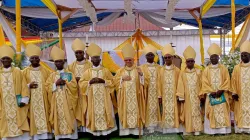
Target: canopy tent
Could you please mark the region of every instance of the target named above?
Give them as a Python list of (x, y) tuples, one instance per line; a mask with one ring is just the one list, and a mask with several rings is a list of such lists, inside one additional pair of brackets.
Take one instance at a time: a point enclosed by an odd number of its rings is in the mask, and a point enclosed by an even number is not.
[[(135, 5), (136, 9), (161, 9), (165, 9), (165, 8), (167, 1), (157, 0), (149, 1), (151, 0), (136, 0), (138, 1), (133, 1), (133, 5)], [(94, 4), (96, 9), (123, 9), (123, 0), (92, 0), (90, 1)], [(201, 6), (205, 1), (206, 0), (180, 0), (180, 3), (177, 4), (177, 9), (196, 8)], [(72, 8), (82, 8), (79, 4), (77, 0), (53, 0), (56, 4), (67, 7)], [(29, 7), (46, 7), (42, 1), (40, 0), (35, 0), (37, 1), (31, 0), (22, 0), (21, 2), (21, 6), (22, 8)], [(229, 5), (231, 4), (231, 0), (216, 0), (214, 6)], [(15, 7), (15, 0), (3, 0), (3, 5), (7, 7)], [(249, 5), (249, 0), (235, 0), (235, 4), (238, 5), (245, 5), (245, 6)], [(112, 2), (112, 4), (109, 3)], [(143, 6), (147, 5), (146, 6), (146, 7)]]
[[(167, 1), (157, 0), (152, 1), (144, 0), (133, 1), (133, 10), (140, 14), (144, 18), (150, 22), (160, 27), (170, 27), (175, 26), (181, 23), (187, 24), (198, 27), (198, 23), (196, 21), (188, 11), (188, 10), (195, 9), (202, 7), (207, 0), (180, 0), (175, 7), (175, 11), (173, 14), (173, 20), (176, 21), (173, 25), (166, 24), (165, 17), (165, 12)], [(31, 0), (21, 0), (22, 16), (23, 26), (29, 31), (33, 32), (34, 35), (37, 35), (41, 31), (45, 32), (50, 31), (58, 31), (58, 21), (56, 16), (44, 5), (42, 1), (38, 0), (37, 1)], [(86, 14), (77, 0), (52, 0), (59, 8), (66, 11), (62, 11), (62, 17), (67, 15), (74, 10), (77, 10), (71, 16), (71, 18), (64, 22), (62, 26), (64, 31), (70, 30), (78, 27), (91, 24), (90, 18), (86, 16)], [(210, 28), (222, 27), (228, 30), (231, 28), (230, 23), (231, 16), (230, 13), (230, 8), (220, 7), (230, 4), (231, 0), (217, 0), (213, 8), (206, 13), (203, 17), (202, 23), (204, 28)], [(98, 21), (103, 23), (97, 23), (97, 25), (106, 25), (110, 23), (124, 14), (124, 0), (91, 0), (97, 12)], [(249, 13), (250, 9), (244, 7), (249, 5), (249, 0), (235, 0), (235, 3), (237, 6), (236, 18), (241, 19), (235, 24), (237, 25), (243, 22), (245, 17)], [(3, 5), (2, 10), (5, 16), (14, 21), (15, 21), (15, 0), (3, 0), (2, 5)], [(107, 18), (108, 20), (104, 20)]]
[[(235, 16), (239, 19), (236, 25), (241, 23), (249, 12), (250, 8), (246, 7), (249, 5), (249, 0), (236, 0), (231, 4), (232, 13), (231, 15), (229, 9), (230, 0), (190, 0), (188, 1), (184, 0), (168, 1), (156, 0), (152, 1), (146, 0), (133, 0), (129, 1), (119, 0), (114, 1), (112, 0), (58, 0), (43, 0), (39, 1), (25, 0), (21, 2), (20, 0), (3, 0), (3, 6), (1, 12), (10, 19), (15, 20), (14, 12), (13, 8), (16, 7), (16, 25), (17, 29), (16, 34), (18, 41), (17, 52), (20, 52), (20, 40), (21, 36), (20, 31), (21, 22), (20, 17), (21, 11), (20, 6), (23, 9), (31, 7), (35, 7), (37, 8), (23, 14), (22, 15), (22, 25), (28, 29), (34, 31), (37, 36), (40, 31), (59, 31), (59, 45), (62, 49), (62, 31), (66, 31), (83, 25), (87, 25), (93, 22), (98, 25), (106, 25), (112, 23), (112, 21), (124, 15), (126, 10), (126, 18), (130, 19), (134, 17), (133, 12), (140, 15), (150, 22), (160, 27), (166, 27), (171, 28), (181, 23), (184, 23), (199, 27), (200, 41), (200, 50), (202, 62), (204, 64), (204, 49), (202, 28), (214, 28), (221, 27), (227, 31), (232, 28), (233, 32), (233, 36), (235, 36), (234, 30), (235, 24)], [(226, 6), (228, 9), (222, 9), (221, 6)], [(213, 4), (216, 9), (210, 9)], [(41, 11), (35, 12), (38, 7)], [(50, 17), (49, 19), (45, 19), (42, 17)], [(230, 17), (232, 26), (228, 20)], [(235, 41), (232, 45), (235, 46)], [(54, 15), (57, 18), (53, 18)], [(49, 14), (44, 14), (46, 12)]]

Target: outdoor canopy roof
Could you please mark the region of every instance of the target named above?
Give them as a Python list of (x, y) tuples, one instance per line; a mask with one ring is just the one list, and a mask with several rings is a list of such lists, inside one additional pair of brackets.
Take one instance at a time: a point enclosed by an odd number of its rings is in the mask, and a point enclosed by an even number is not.
[[(21, 0), (22, 14), (22, 25), (29, 29), (35, 30), (38, 34), (39, 31), (58, 31), (58, 21), (55, 15), (39, 0)], [(141, 15), (147, 20), (156, 25), (162, 27), (168, 27), (164, 20), (165, 19), (164, 15), (167, 4), (167, 0), (137, 0), (133, 2), (133, 9)], [(217, 0), (214, 5), (212, 10), (208, 11), (203, 18), (202, 22), (204, 28), (213, 28), (222, 27), (228, 30), (232, 29), (231, 28), (231, 23), (230, 4), (231, 0)], [(82, 9), (82, 7), (77, 0), (52, 0), (56, 5), (62, 8), (75, 9), (79, 10), (73, 15), (67, 21), (63, 23), (63, 30), (66, 31), (77, 27), (91, 24), (90, 20), (85, 14)], [(113, 19), (118, 18), (124, 14), (124, 0), (91, 0), (96, 9), (98, 21), (102, 21), (106, 18), (111, 18)], [(180, 0), (175, 7), (175, 11), (172, 19), (177, 22), (187, 24), (198, 27), (196, 20), (188, 13), (188, 10), (199, 8), (207, 1), (205, 0)], [(235, 0), (236, 8), (236, 16), (237, 25), (243, 22), (245, 18), (250, 11), (249, 4), (249, 0)], [(1, 12), (8, 18), (15, 21), (15, 0), (3, 0), (2, 3), (3, 6)], [(63, 11), (65, 15), (71, 11)], [(226, 8), (223, 6), (227, 6)]]
[[(97, 9), (101, 8), (106, 9), (118, 9), (117, 7), (123, 8), (123, 1), (125, 0), (92, 0), (93, 3)], [(159, 7), (164, 7), (161, 9), (165, 9), (166, 4), (167, 0), (137, 0), (137, 2), (135, 1), (132, 3), (136, 5), (140, 5), (143, 7), (145, 4), (146, 3), (147, 7), (143, 8), (145, 9), (149, 7), (150, 10), (152, 7), (160, 9)], [(199, 7), (206, 1), (204, 0), (180, 0), (179, 8), (190, 8), (190, 6), (195, 7)], [(54, 1), (56, 4), (72, 8), (81, 8), (77, 0), (54, 0)], [(24, 7), (47, 7), (39, 0), (22, 0), (21, 2), (21, 6)], [(3, 5), (7, 7), (15, 7), (15, 0), (3, 0)], [(231, 4), (231, 0), (217, 0), (214, 5), (229, 5)], [(245, 5), (245, 6), (249, 5), (249, 0), (235, 0), (235, 4), (238, 5)], [(112, 4), (109, 3), (113, 2), (112, 3)], [(158, 6), (158, 7), (156, 6), (157, 4)]]

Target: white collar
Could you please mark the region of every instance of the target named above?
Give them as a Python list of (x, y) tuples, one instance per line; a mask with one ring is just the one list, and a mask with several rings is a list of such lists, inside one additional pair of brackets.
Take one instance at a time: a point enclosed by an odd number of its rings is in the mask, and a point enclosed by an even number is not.
[(172, 65), (168, 66), (166, 64), (165, 68), (169, 70), (170, 69), (172, 68)]
[(249, 64), (250, 64), (250, 60), (248, 63), (244, 63), (242, 60), (242, 63), (246, 65)]
[(64, 73), (64, 69), (62, 70), (57, 70), (58, 73)]
[(33, 70), (39, 70), (40, 68), (40, 66), (35, 68), (31, 66)]
[(85, 59), (81, 61), (76, 61), (78, 62), (76, 63), (80, 65), (85, 63)]
[(95, 69), (102, 67), (100, 66), (102, 65), (97, 66), (97, 67), (93, 65), (92, 68)]
[(151, 66), (155, 64), (154, 62), (152, 63), (147, 62), (147, 64)]
[(213, 65), (214, 64), (210, 65), (214, 68), (217, 68), (219, 64)]
[(11, 70), (11, 67), (7, 68), (3, 68), (3, 72), (4, 70), (6, 72)]

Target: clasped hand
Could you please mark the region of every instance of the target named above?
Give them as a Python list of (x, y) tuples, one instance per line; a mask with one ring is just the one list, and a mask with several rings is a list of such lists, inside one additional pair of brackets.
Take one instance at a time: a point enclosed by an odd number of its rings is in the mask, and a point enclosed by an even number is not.
[(32, 89), (38, 88), (38, 86), (37, 82), (34, 81), (30, 83), (29, 88)]
[(89, 81), (89, 84), (104, 83), (105, 83), (105, 80), (97, 77), (93, 78)]
[(56, 82), (56, 86), (61, 86), (66, 84), (66, 81), (60, 78), (60, 80), (59, 78)]
[(211, 95), (213, 98), (217, 98), (221, 97), (221, 96), (224, 92), (224, 90), (219, 90), (216, 92), (212, 92)]

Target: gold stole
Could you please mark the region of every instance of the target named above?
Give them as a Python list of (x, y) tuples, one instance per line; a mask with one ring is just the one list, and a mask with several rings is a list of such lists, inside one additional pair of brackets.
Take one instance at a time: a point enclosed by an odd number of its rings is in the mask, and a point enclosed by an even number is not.
[(175, 123), (174, 116), (175, 118), (175, 109), (174, 98), (175, 92), (174, 94), (175, 82), (175, 78), (174, 69), (172, 65), (171, 69), (164, 69), (164, 87), (165, 85), (164, 89), (163, 100), (165, 106), (164, 107), (163, 113), (165, 113), (165, 118), (163, 118), (163, 122), (164, 122), (163, 126), (167, 128), (173, 128)]
[(242, 95), (240, 102), (241, 100), (242, 107), (241, 105), (242, 115), (242, 126), (245, 128), (250, 128), (250, 120), (249, 118), (250, 114), (249, 109), (250, 111), (250, 89), (249, 91), (250, 83), (250, 65), (242, 64), (241, 65), (241, 97)]
[[(63, 135), (71, 134), (72, 132), (72, 131), (68, 123), (67, 124), (66, 116), (64, 111), (65, 109), (64, 107), (66, 103), (63, 102), (66, 97), (65, 88), (65, 86), (57, 86), (57, 90), (52, 94), (56, 94), (56, 106), (57, 114), (58, 118), (54, 118), (59, 120), (58, 121), (59, 133)], [(60, 74), (58, 72), (57, 75), (55, 77), (55, 81), (56, 81), (60, 78)], [(65, 101), (67, 101), (66, 98)]]
[(147, 121), (148, 126), (156, 126), (158, 123), (158, 96), (156, 86), (157, 82), (156, 80), (157, 76), (156, 67), (154, 64), (153, 66), (147, 65), (149, 75), (150, 79), (149, 87), (148, 88), (148, 95), (147, 110), (148, 108), (147, 113), (148, 111), (147, 115), (147, 119), (148, 123)]
[(125, 75), (127, 75), (131, 76), (132, 80), (130, 81), (124, 81), (125, 86), (125, 90), (126, 96), (125, 95), (126, 101), (126, 105), (127, 111), (126, 109), (127, 115), (127, 122), (128, 128), (136, 128), (138, 123), (137, 120), (138, 120), (138, 116), (137, 114), (139, 113), (137, 109), (138, 109), (137, 99), (136, 82), (136, 76), (135, 72), (136, 72), (135, 66), (136, 68), (135, 64), (133, 67), (125, 67)]
[(14, 71), (8, 71), (10, 72), (5, 72), (1, 73), (1, 79), (2, 95), (3, 105), (5, 109), (6, 118), (8, 130), (9, 137), (14, 137), (22, 135), (24, 133), (19, 129), (17, 121), (18, 106), (17, 105), (16, 97), (13, 80), (13, 76), (12, 72)]
[[(106, 92), (105, 85), (103, 84), (95, 84), (91, 85), (93, 88), (93, 103), (92, 101), (94, 107), (94, 111), (95, 125), (95, 129), (100, 131), (102, 130), (106, 130), (107, 128), (107, 119), (105, 113), (106, 115), (105, 108), (105, 94), (107, 94)], [(103, 79), (103, 72), (100, 67), (96, 69), (92, 69), (92, 78), (98, 77)]]
[(33, 89), (31, 89), (31, 103), (33, 111), (34, 118), (37, 131), (37, 134), (42, 134), (48, 132), (46, 116), (45, 111), (45, 106), (43, 95), (43, 91), (42, 84), (43, 86), (42, 79), (42, 73), (38, 70), (31, 70), (30, 73), (30, 80), (33, 82), (37, 82), (38, 86), (37, 88)]
[[(223, 104), (219, 104), (211, 108), (215, 109), (214, 110), (214, 116), (216, 128), (226, 127), (225, 113), (224, 106), (227, 103), (221, 103)], [(221, 72), (219, 67), (215, 68), (210, 67), (212, 68), (210, 68), (211, 78), (210, 76), (211, 80), (212, 87), (216, 92), (219, 88), (219, 85), (221, 85)], [(209, 97), (208, 98), (209, 100)]]
[(193, 129), (194, 131), (198, 131), (202, 130), (202, 125), (200, 104), (199, 99), (199, 93), (197, 93), (197, 85), (198, 77), (195, 69), (190, 70), (192, 71), (186, 70), (186, 74), (188, 89), (190, 100), (191, 105), (192, 123)]

